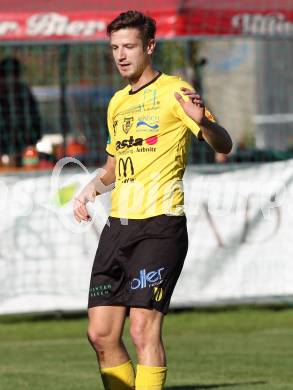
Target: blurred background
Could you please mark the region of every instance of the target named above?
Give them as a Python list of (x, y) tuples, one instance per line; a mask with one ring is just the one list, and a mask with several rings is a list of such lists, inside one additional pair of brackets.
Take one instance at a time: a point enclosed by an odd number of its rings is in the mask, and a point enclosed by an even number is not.
[[(113, 93), (124, 84), (113, 64), (105, 32), (106, 25), (121, 9), (121, 1), (102, 2), (88, 1), (86, 7), (78, 0), (62, 3), (55, 1), (30, 1), (25, 6), (18, 0), (8, 1), (4, 0), (1, 4), (0, 27), (1, 46), (0, 51), (2, 89), (1, 139), (0, 150), (2, 166), (9, 165), (25, 166), (24, 155), (29, 142), (38, 148), (40, 167), (44, 167), (64, 155), (79, 155), (84, 162), (95, 165), (104, 162), (104, 145), (107, 139), (106, 118), (107, 104)], [(290, 36), (292, 28), (292, 4), (285, 0), (276, 1), (270, 0), (260, 1), (255, 4), (251, 1), (227, 1), (209, 2), (197, 0), (164, 2), (159, 0), (156, 4), (146, 4), (143, 9), (158, 20), (158, 43), (154, 59), (156, 67), (167, 73), (180, 75), (200, 91), (209, 107), (215, 114), (219, 122), (229, 129), (234, 139), (234, 149), (226, 162), (273, 161), (291, 158), (293, 141), (291, 130), (292, 47)], [(193, 141), (189, 162), (199, 164), (222, 162), (224, 156), (215, 156), (206, 144)], [(36, 124), (27, 92), (12, 85), (15, 77), (28, 87), (33, 95), (39, 120)], [(5, 135), (7, 126), (16, 134)], [(136, 3), (129, 1), (126, 8), (135, 7)], [(19, 109), (26, 105), (26, 115)]]
[[(239, 388), (291, 389), (293, 381), (289, 362), (292, 357), (293, 250), (292, 240), (293, 148), (293, 2), (289, 0), (169, 0), (145, 1), (140, 5), (135, 1), (74, 0), (61, 2), (56, 0), (0, 0), (0, 260), (0, 334), (4, 355), (2, 368), (4, 389), (49, 389), (54, 385), (54, 389), (93, 389), (96, 379), (82, 364), (89, 359), (83, 341), (84, 320), (53, 322), (52, 316), (86, 312), (88, 284), (91, 266), (101, 230), (107, 218), (109, 195), (100, 196), (92, 207), (93, 223), (88, 227), (77, 228), (72, 217), (72, 198), (96, 168), (106, 161), (105, 147), (108, 136), (106, 120), (108, 103), (115, 91), (125, 85), (114, 65), (106, 34), (106, 26), (118, 13), (130, 9), (139, 9), (157, 20), (157, 45), (154, 58), (156, 68), (168, 74), (179, 75), (200, 92), (219, 123), (229, 130), (234, 142), (233, 151), (227, 156), (213, 152), (207, 144), (192, 138), (184, 184), (186, 189), (186, 207), (190, 244), (185, 266), (171, 303), (173, 310), (202, 309), (194, 314), (172, 314), (169, 321), (170, 361), (179, 372), (170, 376), (169, 389)], [(15, 356), (21, 345), (32, 348), (31, 362), (44, 371), (39, 355), (50, 365), (46, 378), (29, 366), (23, 371), (23, 363)], [(63, 157), (77, 158), (89, 172), (71, 161), (58, 175), (58, 184), (52, 181), (53, 166)], [(204, 345), (194, 344), (194, 350), (211, 345), (207, 356), (191, 352), (191, 337), (197, 332), (206, 332)], [(71, 377), (74, 356), (81, 353), (78, 363), (87, 372), (88, 386), (79, 371)], [(176, 341), (181, 340), (182, 352), (191, 365), (177, 367)], [(285, 314), (245, 309), (246, 305), (288, 310)], [(244, 308), (244, 312), (234, 313), (217, 312), (230, 307)], [(283, 364), (280, 369), (277, 357), (265, 358), (273, 350), (277, 351)], [(221, 364), (214, 353), (213, 344), (223, 358)], [(198, 374), (194, 380), (192, 362), (196, 362)], [(48, 316), (47, 322), (27, 315)], [(234, 359), (235, 347), (245, 352)], [(185, 329), (185, 338), (180, 340), (180, 329)], [(221, 334), (222, 344), (215, 336), (215, 332)], [(184, 328), (184, 323), (193, 324), (190, 329)], [(251, 341), (241, 335), (251, 334)], [(34, 346), (34, 336), (41, 347)], [(57, 355), (60, 345), (64, 355)], [(9, 366), (9, 359), (18, 367)], [(11, 380), (16, 371), (18, 380)], [(62, 370), (55, 362), (61, 360)]]

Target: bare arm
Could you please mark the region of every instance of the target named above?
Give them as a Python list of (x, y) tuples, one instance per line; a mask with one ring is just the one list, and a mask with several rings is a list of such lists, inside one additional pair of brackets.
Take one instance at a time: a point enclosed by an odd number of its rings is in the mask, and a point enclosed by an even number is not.
[(88, 212), (86, 205), (89, 201), (94, 202), (96, 196), (102, 193), (109, 191), (114, 187), (110, 186), (115, 182), (115, 166), (116, 162), (115, 157), (109, 156), (107, 160), (103, 167), (100, 169), (98, 174), (85, 186), (80, 193), (74, 200), (73, 208), (74, 210), (74, 216), (77, 221), (80, 222), (83, 220), (88, 221), (91, 219)]
[(184, 95), (188, 96), (188, 101), (185, 101), (181, 95), (176, 92), (175, 96), (178, 101), (187, 115), (193, 120), (197, 123), (201, 130), (202, 135), (204, 139), (216, 152), (223, 153), (227, 154), (231, 152), (232, 146), (232, 142), (231, 138), (226, 129), (214, 122), (208, 119), (205, 115), (205, 106), (200, 96), (196, 92), (186, 88), (180, 88)]
[(115, 174), (115, 169), (116, 161), (115, 157), (108, 155), (107, 161), (104, 165), (101, 170), (102, 172), (101, 176), (97, 175), (92, 181), (95, 186), (96, 191), (96, 195), (101, 195), (99, 194), (103, 193), (103, 189), (100, 189), (100, 179), (104, 186), (109, 186), (114, 183), (116, 179)]
[(232, 146), (232, 142), (231, 138), (228, 133), (227, 130), (218, 124), (209, 120), (207, 117), (203, 117), (202, 121), (199, 124), (202, 134), (202, 135), (205, 140), (216, 152), (221, 153), (227, 154), (231, 152)]

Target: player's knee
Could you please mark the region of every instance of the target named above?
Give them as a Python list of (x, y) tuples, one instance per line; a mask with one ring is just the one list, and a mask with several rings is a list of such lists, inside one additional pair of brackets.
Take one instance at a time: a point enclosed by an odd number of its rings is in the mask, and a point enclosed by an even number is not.
[(152, 337), (150, 330), (149, 332), (149, 327), (147, 322), (144, 322), (139, 320), (135, 320), (131, 323), (130, 332), (131, 338), (133, 343), (137, 349), (145, 349), (152, 340), (151, 341)]
[(97, 352), (105, 350), (108, 347), (115, 342), (115, 338), (111, 332), (111, 331), (105, 328), (93, 328), (89, 327), (87, 332), (87, 336), (90, 343), (96, 351)]

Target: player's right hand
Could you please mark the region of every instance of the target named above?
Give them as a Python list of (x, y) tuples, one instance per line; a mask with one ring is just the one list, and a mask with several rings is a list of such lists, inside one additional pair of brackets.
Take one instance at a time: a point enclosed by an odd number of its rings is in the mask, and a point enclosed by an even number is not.
[(90, 221), (91, 219), (86, 206), (89, 201), (94, 203), (96, 195), (96, 190), (94, 185), (90, 184), (88, 184), (81, 192), (78, 196), (74, 198), (73, 207), (74, 216), (76, 220), (80, 223), (82, 221)]

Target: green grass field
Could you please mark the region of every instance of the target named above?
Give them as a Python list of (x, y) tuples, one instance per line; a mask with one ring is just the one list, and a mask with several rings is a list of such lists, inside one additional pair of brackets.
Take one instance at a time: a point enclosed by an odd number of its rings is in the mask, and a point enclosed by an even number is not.
[[(165, 341), (168, 357), (169, 374), (166, 386), (167, 390), (201, 389), (270, 390), (293, 390), (293, 310), (242, 309), (216, 312), (193, 311), (169, 314), (165, 320)], [(93, 351), (91, 350), (85, 337), (87, 323), (85, 318), (69, 319), (43, 319), (20, 317), (16, 318), (0, 318), (0, 390), (87, 390), (102, 389)], [(134, 352), (128, 337), (126, 328), (125, 339), (133, 357)]]

